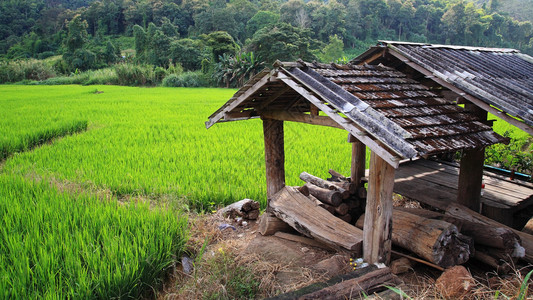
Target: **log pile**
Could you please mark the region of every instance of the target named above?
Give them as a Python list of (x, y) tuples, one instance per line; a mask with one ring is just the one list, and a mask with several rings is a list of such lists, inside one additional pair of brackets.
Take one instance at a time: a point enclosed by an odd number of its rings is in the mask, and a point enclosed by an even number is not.
[[(426, 218), (400, 210), (394, 210), (392, 219), (393, 223), (392, 228), (392, 240), (393, 244), (409, 250), (428, 261), (444, 268), (465, 263), (474, 254), (473, 243), (470, 237), (460, 234), (458, 228), (454, 225), (444, 221)], [(356, 227), (363, 229), (364, 219), (363, 214), (356, 223)]]
[(309, 192), (308, 198), (317, 206), (321, 207), (342, 220), (349, 223), (355, 220), (356, 217), (362, 213), (360, 202), (357, 198), (357, 189), (355, 183), (350, 182), (350, 179), (333, 170), (329, 170), (332, 177), (327, 180), (320, 178), (306, 172), (302, 172), (300, 175), (300, 179), (307, 183), (301, 188), (308, 190)]
[(220, 210), (220, 213), (225, 217), (233, 219), (239, 217), (248, 220), (255, 220), (258, 218), (260, 211), (259, 212), (260, 207), (260, 203), (256, 201), (249, 199), (244, 199), (227, 206)]
[[(502, 273), (508, 273), (519, 258), (524, 258), (525, 250), (522, 244), (522, 238), (512, 230), (497, 222), (489, 219), (469, 210), (465, 207), (455, 204), (451, 204), (444, 214), (432, 211), (421, 209), (396, 208), (394, 213), (400, 211), (403, 213), (409, 213), (416, 216), (430, 220), (437, 220), (451, 224), (458, 228), (459, 232), (464, 235), (472, 238), (476, 250), (472, 252), (474, 258), (488, 265)], [(394, 234), (394, 224), (393, 226), (393, 236)]]
[[(464, 263), (473, 258), (503, 273), (507, 273), (520, 258), (533, 264), (533, 235), (515, 230), (474, 212), (463, 206), (453, 203), (441, 208), (443, 213), (421, 209), (394, 208), (392, 220), (392, 241), (393, 245), (409, 250), (417, 255), (429, 264), (437, 268), (446, 268)], [(271, 218), (277, 217), (279, 222), (269, 222), (286, 226), (285, 222), (304, 235), (316, 239), (337, 249), (342, 248), (358, 252), (361, 240), (357, 239), (350, 241), (348, 232), (354, 233), (353, 229), (347, 227), (344, 237), (332, 237), (337, 234), (329, 232), (325, 227), (315, 226), (325, 220), (338, 227), (338, 218), (363, 230), (366, 199), (366, 189), (361, 186), (357, 187), (350, 179), (330, 169), (331, 178), (325, 180), (305, 172), (300, 173), (300, 179), (305, 182), (304, 186), (294, 188), (286, 187), (281, 196), (277, 195), (271, 202)], [(303, 209), (309, 205), (322, 208), (320, 212), (321, 218), (317, 218), (316, 212), (309, 208)], [(264, 229), (260, 233), (274, 234), (277, 230), (269, 230)], [(328, 215), (338, 217), (332, 220)], [(306, 214), (303, 210), (310, 212)]]

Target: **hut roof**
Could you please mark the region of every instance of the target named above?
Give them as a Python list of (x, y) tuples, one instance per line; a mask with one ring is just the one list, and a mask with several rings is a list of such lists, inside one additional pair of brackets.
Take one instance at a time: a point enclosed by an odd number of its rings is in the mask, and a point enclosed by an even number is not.
[[(396, 70), (385, 66), (320, 64), (300, 61), (289, 63), (276, 63), (273, 70), (265, 70), (254, 77), (245, 85), (224, 105), (211, 115), (206, 123), (207, 128), (218, 122), (239, 120), (262, 117), (330, 126), (345, 129), (396, 168), (400, 159), (410, 158), (463, 149), (481, 148), (500, 142), (506, 142), (506, 139), (493, 132), (491, 127), (480, 122), (475, 115), (454, 104), (441, 98), (426, 87)], [(325, 113), (326, 117), (313, 112), (314, 106)]]
[[(427, 77), (440, 83), (449, 83), (454, 87), (456, 92), (462, 92), (472, 96), (493, 107), (515, 118), (519, 119), (531, 128), (528, 128), (516, 123), (511, 118), (507, 120), (531, 134), (533, 123), (533, 57), (521, 53), (514, 49), (488, 48), (410, 43), (387, 41), (380, 41), (377, 46), (370, 49), (352, 61), (353, 64), (368, 63), (377, 64), (382, 63), (395, 68), (400, 64), (406, 64), (421, 72)], [(468, 99), (483, 108), (482, 104)]]

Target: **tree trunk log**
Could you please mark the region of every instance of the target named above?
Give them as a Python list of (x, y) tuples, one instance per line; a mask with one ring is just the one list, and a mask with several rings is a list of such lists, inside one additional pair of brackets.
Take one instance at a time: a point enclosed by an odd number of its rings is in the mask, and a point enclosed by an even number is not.
[(329, 169), (329, 174), (332, 175), (331, 181), (348, 181), (348, 179), (343, 175), (338, 172), (332, 169)]
[(335, 212), (340, 215), (346, 215), (348, 213), (349, 209), (349, 208), (348, 204), (344, 203), (342, 203), (337, 207), (335, 208)]
[(342, 215), (338, 216), (338, 218), (348, 223), (350, 223), (352, 220), (352, 216), (349, 214), (344, 214), (346, 215)]
[(259, 202), (249, 199), (244, 199), (239, 201), (225, 207), (220, 210), (221, 214), (225, 217), (234, 218), (238, 216), (243, 218), (253, 220), (257, 219), (259, 212), (260, 205)]
[(442, 220), (453, 224), (458, 227), (459, 231), (463, 234), (472, 237), (477, 245), (478, 244), (492, 247), (506, 250), (510, 253), (519, 253), (523, 252), (521, 244), (520, 237), (511, 230), (503, 227), (495, 227), (457, 218), (439, 213), (422, 209), (396, 208), (396, 209), (414, 214), (423, 217), (431, 219)]
[(346, 299), (357, 298), (362, 291), (366, 294), (371, 294), (373, 290), (380, 286), (384, 283), (393, 281), (393, 276), (389, 268), (386, 267), (378, 270), (376, 267), (368, 267), (360, 271), (367, 271), (367, 273), (352, 279), (345, 280), (332, 286), (327, 287), (318, 291), (298, 297), (299, 300), (308, 299), (335, 300), (333, 299)]
[(335, 207), (332, 206), (328, 204), (326, 204), (317, 199), (311, 195), (315, 200), (315, 204), (320, 207), (328, 211), (329, 213), (334, 214), (335, 212)]
[[(516, 234), (520, 237), (521, 245), (525, 251), (525, 253), (515, 253), (515, 256), (518, 257), (524, 255), (523, 259), (529, 263), (533, 263), (533, 236), (523, 232), (515, 230), (484, 216), (469, 209), (468, 208), (457, 203), (452, 203), (447, 206), (445, 214), (448, 216), (467, 221), (481, 224), (490, 227), (501, 227), (512, 230)], [(515, 249), (518, 251), (521, 249), (517, 248)]]
[[(470, 257), (473, 252), (473, 248), (471, 242), (468, 238), (460, 234), (456, 226), (445, 221), (429, 219), (394, 209), (393, 213), (392, 238), (393, 244), (409, 250), (423, 258), (442, 267), (448, 267), (465, 263)], [(360, 228), (364, 222), (364, 215), (357, 221), (356, 226)]]
[(531, 218), (526, 224), (521, 231), (527, 234), (533, 235), (533, 217), (531, 217)]
[(350, 196), (349, 191), (340, 186), (332, 183), (334, 182), (327, 181), (325, 180), (310, 174), (306, 172), (302, 172), (299, 176), (301, 180), (305, 181), (306, 183), (310, 183), (322, 188), (323, 188), (340, 192), (343, 199), (347, 199)]
[(314, 196), (319, 200), (325, 203), (337, 207), (342, 201), (341, 193), (337, 191), (325, 189), (309, 183), (306, 184), (310, 194)]
[(279, 231), (287, 232), (293, 231), (292, 227), (270, 213), (266, 212), (260, 217), (259, 228), (259, 232), (265, 236), (272, 235)]
[(286, 187), (273, 196), (270, 204), (272, 212), (279, 218), (286, 222), (299, 232), (308, 237), (311, 237), (337, 248), (341, 247), (360, 254), (362, 244), (363, 232), (359, 229), (337, 218), (326, 211), (315, 206), (315, 204), (293, 187)]

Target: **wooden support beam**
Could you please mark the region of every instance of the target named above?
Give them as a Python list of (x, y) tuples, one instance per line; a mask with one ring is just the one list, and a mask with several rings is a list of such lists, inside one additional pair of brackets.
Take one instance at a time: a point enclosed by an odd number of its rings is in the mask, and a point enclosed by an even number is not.
[(366, 158), (366, 147), (363, 143), (356, 139), (353, 135), (349, 134), (349, 140), (352, 144), (351, 170), (351, 182), (356, 184), (358, 190), (362, 186), (361, 179), (365, 176)]
[(460, 169), (458, 187), (457, 202), (467, 207), (476, 212), (480, 212), (480, 204), (484, 157), (484, 149), (480, 150), (472, 149), (474, 150), (465, 150), (463, 151), (460, 163)]
[[(484, 149), (475, 149), (471, 150), (464, 150), (461, 158), (460, 167), (457, 202), (477, 212), (481, 211), (480, 203), (482, 183), (484, 159), (485, 158)], [(465, 109), (473, 114), (483, 122), (487, 120), (487, 112), (468, 101), (465, 105)]]
[(276, 79), (268, 74), (266, 74), (263, 78), (254, 84), (247, 90), (235, 99), (230, 103), (221, 111), (214, 115), (205, 123), (207, 129), (216, 123), (224, 117), (226, 113), (230, 112), (251, 96), (261, 88), (267, 83)]
[(344, 129), (341, 125), (334, 121), (330, 118), (325, 116), (316, 116), (309, 114), (300, 113), (288, 111), (265, 111), (260, 114), (265, 118), (282, 121), (288, 121), (304, 123), (308, 124), (326, 126), (335, 128)]
[(395, 176), (395, 169), (372, 151), (370, 163), (370, 169), (367, 200), (365, 213), (363, 238), (363, 248), (364, 260), (370, 263), (389, 263), (391, 254), (392, 234), (392, 194)]
[(264, 142), (265, 146), (265, 160), (266, 172), (267, 194), (268, 201), (270, 201), (271, 197), (285, 186), (284, 151), (284, 136), (283, 121), (268, 119), (263, 119)]

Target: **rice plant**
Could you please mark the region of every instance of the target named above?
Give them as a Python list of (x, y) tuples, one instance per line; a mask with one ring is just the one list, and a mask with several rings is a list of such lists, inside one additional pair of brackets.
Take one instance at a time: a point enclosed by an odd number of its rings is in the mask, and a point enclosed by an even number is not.
[(122, 206), (116, 199), (102, 199), (82, 193), (75, 196), (55, 190), (46, 182), (28, 182), (21, 178), (0, 176), (0, 248), (0, 299), (75, 298), (104, 299), (137, 297), (161, 283), (162, 273), (173, 264), (175, 254), (179, 255), (183, 248), (187, 235), (187, 219), (162, 208), (150, 209), (148, 203), (130, 203)]

